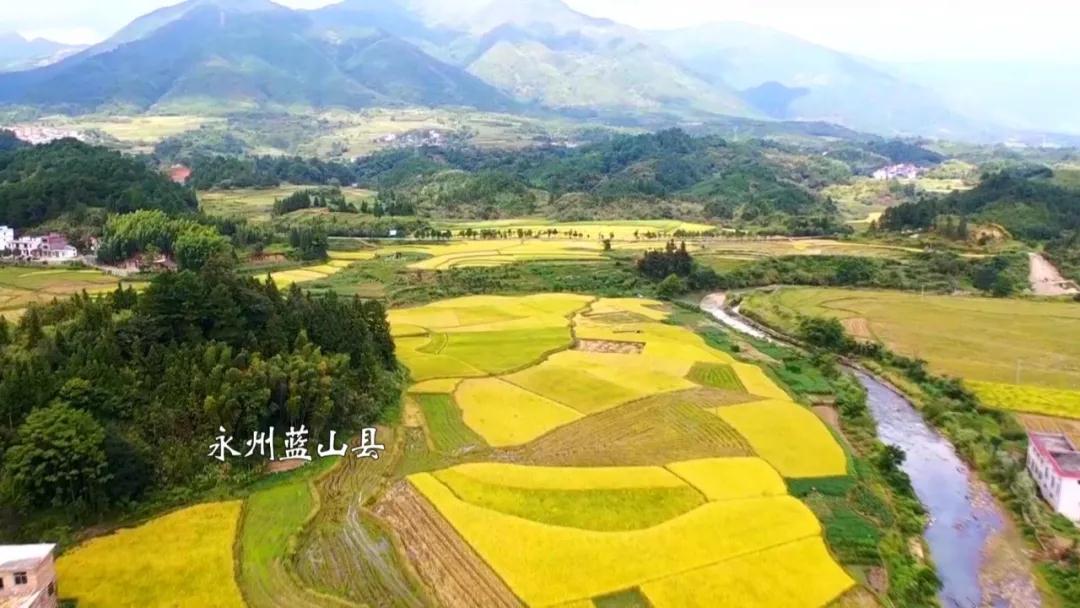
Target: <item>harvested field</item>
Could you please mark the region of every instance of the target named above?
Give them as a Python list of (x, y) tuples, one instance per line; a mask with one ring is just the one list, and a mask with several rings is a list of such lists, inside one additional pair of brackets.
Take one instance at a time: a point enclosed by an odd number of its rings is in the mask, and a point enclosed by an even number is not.
[(573, 348), (578, 351), (612, 354), (642, 354), (646, 343), (641, 342), (606, 341), (604, 340), (589, 340), (578, 340)]
[(790, 287), (770, 293), (758, 292), (744, 299), (743, 308), (773, 326), (788, 331), (794, 330), (800, 315), (832, 317), (869, 326), (859, 334), (872, 336), (898, 353), (927, 360), (931, 371), (972, 381), (1029, 385), (1070, 390), (1080, 388), (1080, 308), (1073, 302), (955, 296), (935, 296), (891, 291)]
[(743, 402), (750, 398), (745, 395), (705, 389), (692, 389), (647, 398), (592, 415), (554, 430), (515, 452), (523, 460), (531, 463), (558, 466), (664, 465), (669, 462), (710, 457), (754, 455), (744, 438), (722, 420), (705, 409)]
[(428, 606), (427, 598), (399, 554), (393, 532), (366, 509), (365, 504), (371, 503), (387, 484), (401, 455), (402, 441), (388, 428), (380, 427), (378, 433), (387, 450), (378, 461), (344, 458), (333, 469), (316, 481), (315, 486), (320, 502), (320, 508), (301, 535), (293, 565), (301, 581), (311, 588), (375, 608), (406, 608)]
[(375, 512), (393, 526), (401, 538), (407, 555), (426, 585), (441, 605), (450, 608), (471, 608), (475, 606), (515, 608), (524, 605), (487, 564), (458, 534), (448, 522), (408, 482), (400, 482), (389, 490), (375, 508)]
[(1031, 432), (1048, 433), (1059, 433), (1064, 434), (1070, 438), (1074, 444), (1080, 446), (1080, 420), (1063, 418), (1059, 418), (1030, 414), (1019, 414), (1018, 417), (1025, 429)]

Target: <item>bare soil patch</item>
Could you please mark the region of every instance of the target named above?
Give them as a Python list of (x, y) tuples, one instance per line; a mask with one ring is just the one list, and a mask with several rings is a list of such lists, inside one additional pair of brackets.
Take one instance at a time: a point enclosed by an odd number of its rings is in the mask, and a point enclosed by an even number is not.
[(645, 343), (639, 342), (580, 339), (576, 343), (574, 349), (580, 351), (597, 353), (616, 354), (640, 354), (644, 351)]
[(851, 336), (859, 340), (870, 341), (876, 339), (870, 327), (869, 321), (865, 318), (855, 318), (845, 319), (840, 322)]

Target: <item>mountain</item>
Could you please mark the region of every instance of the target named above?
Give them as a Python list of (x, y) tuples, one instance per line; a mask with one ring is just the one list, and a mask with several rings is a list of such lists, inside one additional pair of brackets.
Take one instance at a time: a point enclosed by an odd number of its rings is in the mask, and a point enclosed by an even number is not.
[(64, 57), (79, 51), (82, 47), (64, 44), (41, 38), (28, 39), (15, 32), (0, 33), (0, 72), (29, 69), (42, 66), (59, 60)]
[(222, 109), (333, 107), (357, 108), (407, 104), (466, 105), (489, 110), (512, 110), (514, 103), (495, 89), (457, 67), (440, 62), (406, 42), (374, 28), (345, 40), (324, 38), (310, 15), (261, 0), (192, 0), (139, 19), (107, 41), (59, 63), (34, 71), (0, 76), (0, 101), (88, 110), (113, 107), (172, 109), (199, 107)]
[(652, 37), (695, 73), (713, 83), (724, 83), (742, 91), (744, 99), (772, 118), (791, 120), (823, 120), (862, 130), (888, 134), (912, 134), (953, 136), (970, 133), (976, 129), (969, 120), (955, 112), (933, 92), (857, 57), (830, 49), (772, 29), (743, 23), (725, 22), (674, 30), (651, 32)]
[(466, 106), (490, 111), (553, 110), (577, 117), (636, 123), (713, 122), (725, 117), (833, 123), (848, 128), (890, 135), (922, 135), (967, 138), (984, 134), (976, 124), (956, 112), (928, 88), (890, 68), (765, 28), (737, 23), (719, 23), (671, 31), (647, 32), (575, 11), (560, 0), (460, 0), (450, 9), (440, 0), (350, 0), (313, 10), (294, 10), (267, 0), (189, 0), (140, 17), (104, 42), (44, 68), (0, 76), (0, 103), (43, 105), (63, 110), (207, 110), (216, 112), (253, 109), (356, 108), (399, 105)]

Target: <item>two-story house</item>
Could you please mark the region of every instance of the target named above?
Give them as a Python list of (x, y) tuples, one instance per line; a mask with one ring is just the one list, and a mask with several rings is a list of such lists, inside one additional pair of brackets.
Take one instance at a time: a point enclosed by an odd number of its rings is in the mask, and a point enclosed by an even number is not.
[(0, 545), (0, 608), (56, 608), (58, 604), (58, 596), (54, 558), (55, 544), (35, 544), (33, 545)]

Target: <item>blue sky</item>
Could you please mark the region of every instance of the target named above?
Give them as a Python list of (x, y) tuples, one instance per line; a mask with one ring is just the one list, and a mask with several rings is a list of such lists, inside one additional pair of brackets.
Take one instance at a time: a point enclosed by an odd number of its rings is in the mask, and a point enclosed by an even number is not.
[[(723, 0), (566, 0), (569, 5), (587, 14), (606, 17), (642, 28), (671, 28), (713, 21), (738, 20), (769, 26), (836, 49), (889, 61), (914, 61), (930, 59), (1080, 59), (1080, 38), (1074, 35), (1075, 24), (1080, 22), (1080, 3), (1073, 0), (1026, 0), (1022, 3), (993, 0), (764, 0), (743, 1)], [(0, 30), (11, 30), (73, 42), (87, 43), (101, 40), (132, 19), (171, 2), (167, 0), (5, 0), (0, 3)], [(330, 0), (278, 0), (281, 4), (307, 8), (330, 4)], [(475, 4), (486, 0), (443, 0), (447, 3)]]

